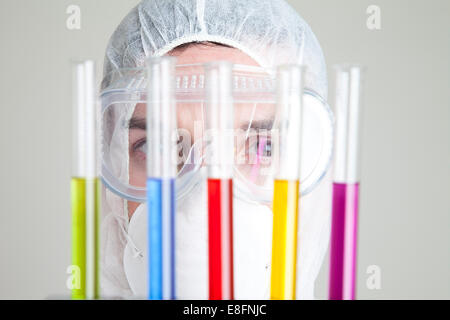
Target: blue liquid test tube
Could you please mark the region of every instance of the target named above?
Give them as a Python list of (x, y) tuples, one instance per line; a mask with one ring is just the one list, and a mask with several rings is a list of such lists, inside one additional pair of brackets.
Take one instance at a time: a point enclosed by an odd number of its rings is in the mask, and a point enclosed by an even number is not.
[(149, 300), (166, 300), (175, 299), (175, 191), (174, 186), (177, 167), (176, 109), (175, 98), (175, 73), (176, 57), (159, 57), (148, 59), (148, 83), (147, 116), (146, 121), (148, 150), (147, 151), (147, 180), (149, 263)]

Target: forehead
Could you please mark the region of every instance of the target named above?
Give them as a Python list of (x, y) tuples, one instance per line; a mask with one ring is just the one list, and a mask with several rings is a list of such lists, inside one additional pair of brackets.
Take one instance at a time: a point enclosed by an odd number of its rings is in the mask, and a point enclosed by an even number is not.
[[(185, 47), (181, 49), (176, 48), (168, 53), (168, 55), (173, 56), (177, 58), (177, 65), (190, 64), (199, 64), (217, 60), (226, 60), (236, 64), (252, 66), (259, 66), (259, 64), (254, 60), (242, 51), (238, 49), (214, 44), (203, 44), (199, 43), (194, 45)], [(146, 105), (141, 103), (136, 105), (136, 107), (132, 117), (146, 117)], [(265, 105), (259, 105), (258, 112), (267, 116), (271, 115), (273, 112), (273, 106), (269, 104)], [(234, 107), (237, 107), (238, 114), (243, 113), (246, 109), (250, 113), (252, 108), (247, 108), (253, 106), (253, 104), (238, 104)], [(201, 105), (193, 104), (178, 104), (179, 107), (198, 107)]]
[(140, 117), (145, 118), (146, 116), (146, 104), (140, 103), (138, 104), (137, 104), (133, 114), (133, 117)]
[(175, 49), (167, 54), (178, 58), (177, 59), (177, 64), (185, 64), (204, 63), (219, 60), (226, 60), (235, 64), (239, 64), (253, 66), (259, 66), (259, 64), (254, 60), (242, 51), (238, 49), (214, 44), (196, 44), (179, 50)]

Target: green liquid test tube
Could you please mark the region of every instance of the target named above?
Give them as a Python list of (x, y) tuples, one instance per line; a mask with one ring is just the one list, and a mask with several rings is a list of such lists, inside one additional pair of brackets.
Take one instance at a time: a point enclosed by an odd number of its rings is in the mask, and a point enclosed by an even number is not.
[(99, 233), (100, 191), (100, 183), (99, 179), (87, 179), (74, 177), (71, 182), (72, 214), (72, 265), (79, 267), (75, 269), (79, 272), (79, 282), (76, 282), (72, 292), (72, 299), (77, 300), (90, 298), (97, 299), (100, 297), (99, 279)]
[(73, 129), (73, 164), (71, 186), (72, 226), (72, 269), (71, 286), (73, 300), (96, 299), (100, 298), (99, 270), (100, 252), (99, 224), (100, 214), (101, 183), (98, 177), (98, 105), (95, 98), (94, 65), (92, 61), (79, 62), (74, 65), (74, 99), (73, 118), (74, 122)]

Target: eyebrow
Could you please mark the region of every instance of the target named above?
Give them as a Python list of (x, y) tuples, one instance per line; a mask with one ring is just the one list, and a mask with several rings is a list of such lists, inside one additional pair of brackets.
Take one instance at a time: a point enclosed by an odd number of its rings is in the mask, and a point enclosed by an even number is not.
[(254, 120), (250, 122), (246, 122), (240, 125), (240, 129), (245, 130), (250, 129), (254, 129), (267, 130), (272, 129), (273, 125), (273, 119), (265, 119), (263, 120)]
[(128, 129), (137, 129), (146, 130), (146, 120), (145, 118), (137, 117), (132, 117), (129, 121), (128, 125)]
[[(240, 125), (241, 130), (255, 129), (266, 130), (272, 129), (273, 125), (273, 119), (266, 119), (262, 120), (254, 120), (250, 122), (245, 122)], [(146, 119), (144, 118), (138, 117), (134, 117), (129, 120), (128, 127), (128, 129), (137, 129), (146, 130)]]

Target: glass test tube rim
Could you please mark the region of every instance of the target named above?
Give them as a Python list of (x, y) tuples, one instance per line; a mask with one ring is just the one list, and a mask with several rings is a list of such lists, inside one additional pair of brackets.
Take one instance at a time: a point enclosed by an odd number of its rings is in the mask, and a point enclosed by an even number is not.
[(233, 64), (229, 61), (223, 60), (218, 60), (205, 63), (206, 102), (205, 119), (206, 117), (205, 126), (206, 130), (205, 135), (208, 141), (206, 144), (206, 159), (208, 167), (208, 178), (224, 179), (233, 178), (234, 146), (234, 115), (233, 94), (232, 71)]
[[(362, 99), (363, 95), (366, 67), (359, 64), (344, 63), (333, 66), (335, 71), (335, 96), (333, 112), (335, 119), (335, 141), (333, 165), (333, 181), (337, 183), (358, 183), (360, 174), (362, 119), (363, 119), (364, 107)], [(352, 91), (352, 87), (356, 87), (357, 92)], [(351, 81), (356, 81), (352, 85)]]
[[(160, 57), (151, 57), (147, 59), (147, 63), (149, 83), (147, 90), (146, 123), (148, 153), (147, 158), (147, 177), (160, 178), (176, 178), (177, 167), (175, 163), (177, 158), (176, 145), (176, 140), (172, 136), (177, 134), (176, 127), (176, 109), (174, 85), (173, 79), (177, 58), (172, 56), (162, 56)], [(153, 96), (153, 88), (157, 85), (155, 93), (159, 95), (160, 93), (158, 89), (165, 88), (165, 94), (158, 98), (162, 103), (154, 108), (150, 106), (150, 102)], [(150, 146), (150, 139), (155, 139), (157, 136), (159, 143), (152, 143), (153, 150)], [(153, 76), (157, 77), (160, 76), (165, 77), (160, 81), (152, 81)], [(157, 121), (154, 116), (155, 113), (161, 116), (161, 121)], [(158, 68), (157, 75), (152, 71), (154, 67)], [(161, 69), (169, 69), (169, 76)], [(167, 130), (169, 132), (169, 136), (164, 135)], [(152, 157), (152, 154), (157, 156)]]
[[(305, 80), (307, 66), (299, 64), (285, 64), (277, 67), (276, 95), (277, 107), (276, 118), (274, 122), (279, 125), (279, 130), (278, 139), (284, 139), (289, 138), (285, 144), (279, 141), (280, 148), (276, 153), (278, 157), (277, 171), (275, 175), (275, 180), (300, 180), (302, 154), (301, 154), (303, 134), (302, 133), (303, 127), (302, 123), (303, 119)], [(295, 156), (283, 157), (284, 152), (288, 150), (291, 154), (295, 149), (296, 153)], [(298, 120), (294, 117), (290, 117), (290, 112), (297, 112)], [(292, 125), (294, 118), (297, 122), (297, 126)], [(291, 105), (297, 104), (298, 110)], [(298, 136), (298, 141), (292, 141)], [(285, 124), (290, 124), (286, 128)], [(296, 130), (296, 132), (291, 131)]]
[(100, 123), (100, 112), (99, 103), (95, 89), (95, 69), (96, 65), (94, 60), (90, 59), (86, 60), (72, 60), (73, 92), (72, 121), (72, 177), (95, 179), (99, 177), (101, 160), (99, 162), (100, 149), (99, 145), (100, 137), (99, 133)]

